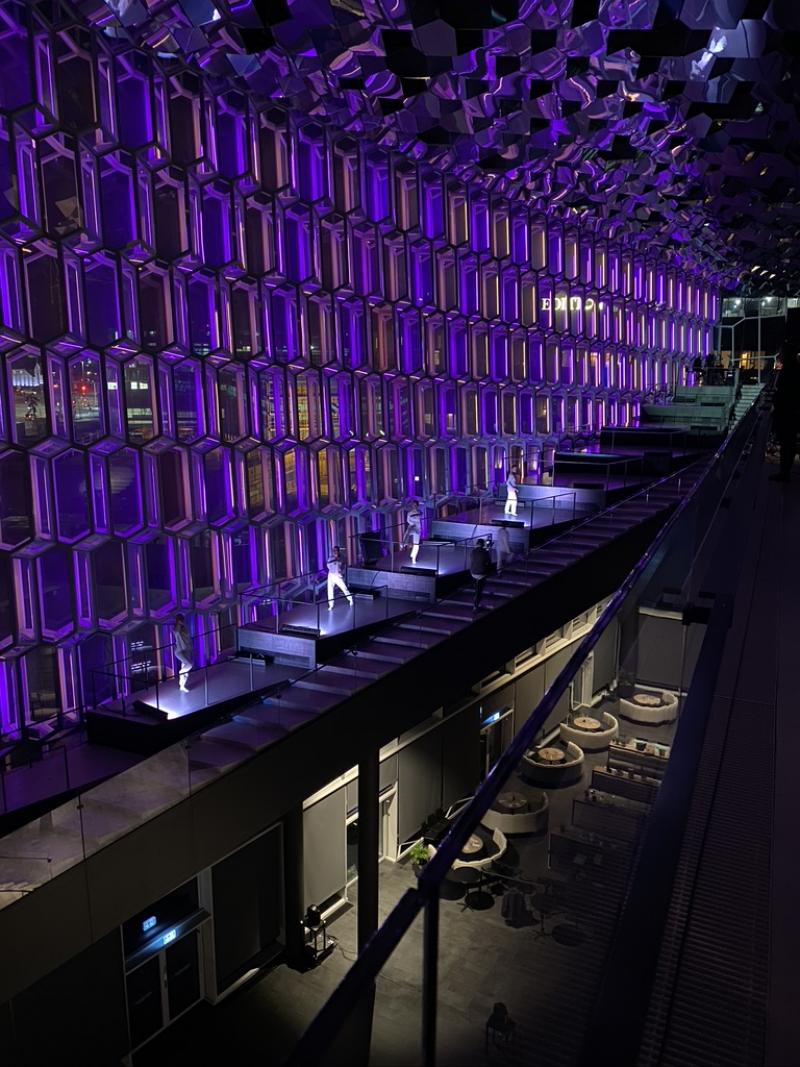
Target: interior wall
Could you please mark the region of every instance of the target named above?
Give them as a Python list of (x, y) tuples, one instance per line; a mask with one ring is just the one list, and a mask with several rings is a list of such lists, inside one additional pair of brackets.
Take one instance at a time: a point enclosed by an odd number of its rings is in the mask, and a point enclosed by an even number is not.
[(343, 786), (305, 810), (303, 814), (304, 898), (305, 907), (320, 904), (345, 888), (347, 878), (346, 837), (346, 788)]
[(215, 959), (217, 994), (221, 993), (251, 967), (260, 964), (281, 940), (284, 923), (282, 883), (282, 844), (280, 827), (275, 827), (219, 863), (212, 870)]
[(608, 625), (595, 646), (594, 651), (593, 681), (592, 692), (596, 694), (610, 685), (617, 675), (617, 656), (618, 622), (615, 617)]
[(515, 681), (514, 717), (514, 730), (516, 734), (541, 700), (545, 690), (545, 675), (544, 664), (540, 664), (528, 671)]
[(680, 617), (652, 613), (653, 609), (648, 609), (647, 613), (640, 610), (638, 618), (638, 643), (636, 663), (636, 679), (639, 683), (676, 690), (680, 688), (683, 675), (683, 644), (686, 633)]
[(442, 730), (435, 729), (399, 751), (398, 808), (398, 837), (401, 843), (411, 838), (430, 815), (442, 806)]
[(480, 723), (477, 709), (469, 708), (445, 719), (439, 731), (442, 738), (442, 806), (446, 808), (463, 797), (472, 795), (480, 779), (481, 772), (480, 761)]
[[(574, 652), (576, 646), (573, 642), (570, 646), (559, 650), (547, 659), (544, 664), (544, 681), (545, 691), (551, 686)], [(546, 734), (556, 727), (570, 713), (570, 697), (571, 691), (568, 687), (543, 725), (541, 733)]]
[(4, 1037), (10, 1030), (10, 1041), (3, 1041), (0, 1060), (5, 1067), (41, 1067), (48, 1064), (117, 1064), (129, 1049), (121, 939), (119, 931), (115, 930), (17, 996), (0, 1011), (0, 1034)]

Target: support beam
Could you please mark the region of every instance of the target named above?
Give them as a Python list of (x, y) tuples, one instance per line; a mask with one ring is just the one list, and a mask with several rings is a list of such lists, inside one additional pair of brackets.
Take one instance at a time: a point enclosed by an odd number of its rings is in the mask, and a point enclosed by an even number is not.
[(358, 764), (358, 898), (357, 902), (358, 950), (361, 951), (378, 926), (379, 797), (379, 750), (377, 744)]
[(304, 962), (305, 930), (303, 923), (304, 909), (304, 892), (303, 819), (302, 804), (297, 804), (283, 817), (284, 880), (286, 940), (287, 958), (291, 964), (299, 966)]

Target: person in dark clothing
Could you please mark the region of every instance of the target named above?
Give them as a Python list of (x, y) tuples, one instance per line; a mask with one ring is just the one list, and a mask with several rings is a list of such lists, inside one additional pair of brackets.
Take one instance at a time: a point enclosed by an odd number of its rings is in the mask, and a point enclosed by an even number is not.
[(797, 451), (797, 437), (800, 430), (800, 350), (797, 345), (786, 345), (781, 354), (782, 367), (778, 375), (774, 398), (773, 425), (780, 449), (780, 470), (771, 480), (789, 482), (795, 455)]
[(491, 560), (490, 554), (485, 545), (484, 538), (479, 538), (471, 553), (470, 560), (470, 573), (475, 584), (474, 611), (479, 609), (484, 587), (489, 573)]

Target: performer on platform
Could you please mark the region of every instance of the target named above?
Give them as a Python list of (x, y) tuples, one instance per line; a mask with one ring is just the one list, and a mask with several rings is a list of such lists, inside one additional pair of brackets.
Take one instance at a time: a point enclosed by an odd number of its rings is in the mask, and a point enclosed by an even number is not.
[(412, 500), (408, 511), (406, 517), (407, 526), (403, 537), (403, 546), (411, 544), (411, 551), (410, 555), (411, 563), (415, 564), (418, 556), (422, 531), (421, 525), (422, 521), (422, 514), (418, 500)]
[(183, 692), (188, 692), (188, 687), (185, 682), (194, 663), (194, 652), (192, 639), (185, 622), (184, 614), (177, 614), (173, 630), (175, 657), (180, 664), (179, 671), (179, 689)]
[(504, 511), (504, 514), (513, 517), (517, 517), (518, 491), (518, 483), (517, 479), (518, 471), (514, 466), (511, 470), (506, 480), (507, 494)]
[(334, 606), (334, 590), (338, 589), (346, 596), (351, 607), (353, 603), (353, 598), (344, 580), (343, 574), (344, 562), (338, 545), (334, 545), (327, 560), (327, 588), (328, 610), (332, 610)]
[(497, 574), (502, 574), (505, 563), (511, 559), (513, 555), (510, 545), (508, 530), (506, 525), (498, 526), (495, 542)]

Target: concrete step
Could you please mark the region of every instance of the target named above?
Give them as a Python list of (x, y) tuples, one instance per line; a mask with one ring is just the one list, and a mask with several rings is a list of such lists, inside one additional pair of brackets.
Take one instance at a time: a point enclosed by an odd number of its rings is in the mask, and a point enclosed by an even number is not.
[(299, 708), (305, 711), (318, 713), (326, 710), (338, 703), (345, 694), (316, 689), (302, 681), (297, 681), (274, 698), (275, 707)]
[(348, 655), (342, 654), (326, 662), (326, 670), (345, 675), (362, 674), (370, 678), (380, 677), (385, 671), (391, 669), (395, 665), (387, 661), (368, 659), (359, 655)]
[(299, 687), (346, 696), (349, 695), (367, 681), (359, 681), (351, 675), (343, 674), (334, 670), (330, 671), (326, 665), (312, 674), (305, 677), (298, 683)]
[(391, 644), (382, 639), (368, 642), (358, 650), (358, 656), (367, 659), (379, 659), (391, 662), (393, 666), (405, 663), (416, 654), (416, 649), (401, 646), (397, 644)]

